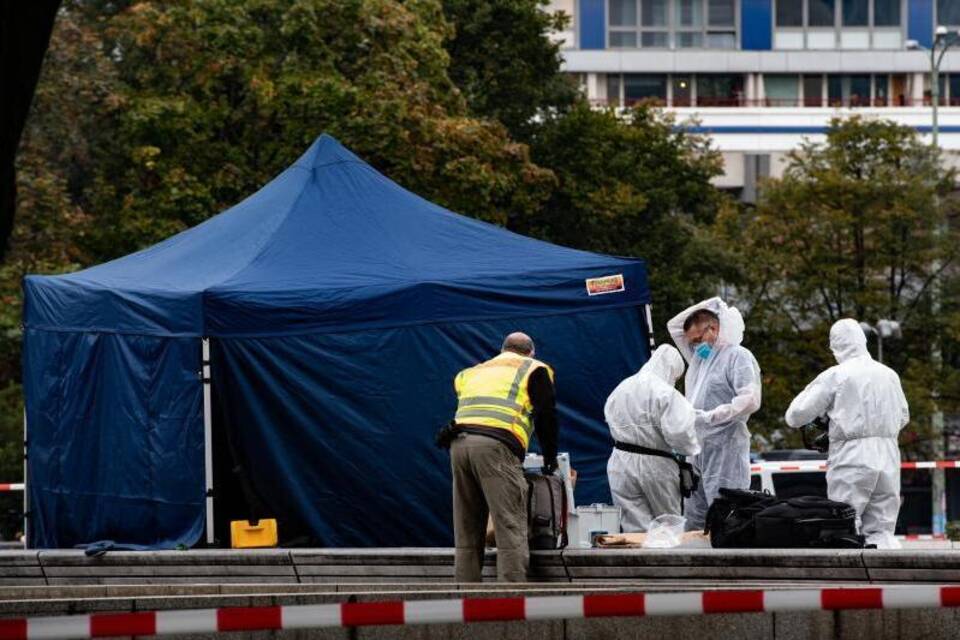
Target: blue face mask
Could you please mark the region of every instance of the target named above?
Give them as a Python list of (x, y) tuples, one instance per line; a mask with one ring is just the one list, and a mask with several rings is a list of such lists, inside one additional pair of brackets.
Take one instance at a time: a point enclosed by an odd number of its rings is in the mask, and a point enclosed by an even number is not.
[(695, 349), (694, 352), (700, 359), (705, 360), (709, 358), (712, 352), (712, 348), (709, 343), (703, 342), (698, 345)]

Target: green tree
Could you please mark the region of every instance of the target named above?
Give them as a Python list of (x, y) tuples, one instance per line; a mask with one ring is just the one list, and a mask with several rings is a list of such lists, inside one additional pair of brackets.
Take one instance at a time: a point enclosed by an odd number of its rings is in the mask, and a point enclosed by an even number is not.
[(550, 39), (551, 32), (565, 29), (571, 18), (560, 12), (546, 13), (547, 0), (443, 0), (444, 11), (455, 32), (445, 46), (451, 58), (450, 75), (453, 82), (463, 93), (473, 113), (498, 120), (504, 124), (515, 138), (526, 141), (537, 128), (536, 116), (569, 107), (579, 99), (579, 92), (572, 77), (562, 72), (559, 44)]
[(553, 175), (529, 162), (527, 148), (512, 141), (500, 123), (469, 117), (466, 104), (446, 75), (449, 59), (442, 46), (450, 31), (438, 1), (420, 0), (402, 3), (386, 0), (210, 0), (203, 2), (141, 2), (109, 19), (103, 36), (112, 43), (124, 92), (112, 115), (112, 135), (100, 149), (97, 177), (90, 191), (100, 227), (107, 229), (90, 248), (99, 255), (126, 252), (155, 242), (204, 219), (249, 195), (292, 161), (323, 131), (331, 133), (402, 185), (455, 210), (498, 223), (537, 208), (553, 184)]
[(647, 259), (654, 304), (654, 323), (658, 340), (669, 340), (664, 328), (667, 318), (697, 299), (714, 293), (724, 274), (724, 261), (711, 242), (708, 230), (718, 211), (728, 205), (725, 197), (710, 182), (722, 172), (719, 154), (710, 148), (708, 140), (675, 127), (672, 119), (653, 107), (643, 105), (621, 116), (610, 110), (595, 110), (582, 103), (568, 111), (545, 119), (531, 144), (534, 161), (554, 171), (559, 183), (542, 209), (518, 222), (516, 230), (577, 248), (617, 255), (639, 256)]
[(931, 296), (936, 281), (955, 270), (959, 246), (957, 233), (946, 224), (957, 208), (950, 196), (955, 184), (955, 172), (941, 167), (938, 156), (919, 140), (915, 130), (891, 122), (854, 118), (832, 121), (825, 143), (807, 143), (790, 155), (783, 178), (765, 183), (756, 209), (742, 214), (727, 212), (717, 224), (730, 254), (739, 257), (738, 293), (747, 311), (748, 336), (764, 371), (764, 408), (756, 421), (769, 432), (782, 427), (782, 415), (793, 396), (822, 369), (835, 364), (827, 346), (830, 325), (846, 316), (873, 323), (882, 318), (900, 321), (905, 332), (903, 340), (885, 345), (885, 360), (901, 374), (913, 414), (913, 427), (904, 437), (904, 445), (920, 453), (929, 442), (928, 419), (937, 395), (956, 398), (954, 375), (931, 369), (931, 350), (951, 334), (960, 319), (955, 304), (944, 305), (937, 313)]

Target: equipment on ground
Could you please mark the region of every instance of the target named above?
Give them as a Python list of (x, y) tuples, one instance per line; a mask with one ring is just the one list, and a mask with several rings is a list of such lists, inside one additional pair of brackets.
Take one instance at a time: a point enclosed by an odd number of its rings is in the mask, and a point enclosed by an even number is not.
[(801, 496), (782, 500), (766, 492), (721, 488), (719, 497), (715, 499), (707, 514), (705, 530), (709, 534), (713, 548), (865, 548), (865, 538), (856, 532), (855, 511), (850, 505), (818, 496)]
[(231, 521), (231, 547), (235, 549), (250, 548), (261, 548), (276, 547), (278, 543), (277, 521), (273, 519), (261, 519), (259, 520), (245, 520)]
[(822, 453), (827, 453), (829, 449), (829, 419), (825, 417), (818, 417), (811, 422), (801, 427), (800, 429), (803, 442), (805, 448)]
[(545, 475), (541, 473), (527, 471), (525, 475), (528, 486), (528, 540), (531, 549), (561, 549), (567, 546), (568, 538), (566, 525), (568, 508), (564, 483), (561, 477), (555, 474)]
[(568, 527), (569, 546), (576, 548), (588, 548), (592, 546), (592, 533), (602, 531), (608, 534), (619, 534), (621, 530), (621, 510), (619, 506), (596, 503), (585, 506), (578, 506), (569, 514)]

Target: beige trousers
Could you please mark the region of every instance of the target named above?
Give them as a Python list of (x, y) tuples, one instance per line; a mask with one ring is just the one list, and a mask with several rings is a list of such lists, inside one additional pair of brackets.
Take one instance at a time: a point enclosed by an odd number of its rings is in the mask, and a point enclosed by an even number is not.
[(481, 582), (486, 526), (488, 514), (492, 517), (496, 531), (498, 580), (504, 582), (526, 582), (529, 553), (527, 537), (527, 486), (520, 463), (507, 446), (492, 438), (471, 434), (460, 434), (452, 443), (450, 449), (453, 486), (454, 533), (455, 543), (455, 575), (457, 582)]

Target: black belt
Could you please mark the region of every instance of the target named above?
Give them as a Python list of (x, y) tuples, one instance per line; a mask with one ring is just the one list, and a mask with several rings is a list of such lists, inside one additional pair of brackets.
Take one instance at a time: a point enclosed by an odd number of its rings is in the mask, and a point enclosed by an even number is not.
[(634, 454), (654, 456), (668, 458), (678, 463), (684, 460), (683, 458), (673, 453), (665, 451), (653, 449), (619, 441), (614, 441), (614, 447)]
[(699, 475), (690, 463), (686, 462), (686, 457), (681, 455), (661, 450), (653, 449), (619, 441), (614, 441), (614, 448), (640, 455), (646, 455), (671, 459), (678, 465), (681, 497), (680, 511), (683, 515), (684, 507), (682, 498), (689, 498), (699, 485), (700, 479)]

